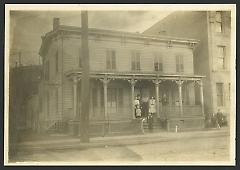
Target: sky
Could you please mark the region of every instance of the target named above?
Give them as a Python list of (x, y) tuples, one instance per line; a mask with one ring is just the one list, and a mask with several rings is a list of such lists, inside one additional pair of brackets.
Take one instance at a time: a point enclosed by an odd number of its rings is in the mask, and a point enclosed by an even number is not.
[[(19, 53), (21, 50), (21, 61), (23, 65), (35, 65), (40, 63), (40, 58), (38, 54), (41, 44), (41, 36), (52, 30), (52, 22), (54, 17), (60, 18), (60, 25), (81, 26), (81, 11), (10, 11), (10, 66), (14, 66), (19, 57)], [(170, 11), (138, 11), (89, 11), (88, 13), (89, 27), (92, 28), (106, 29), (122, 31), (133, 32), (142, 32), (171, 13)]]

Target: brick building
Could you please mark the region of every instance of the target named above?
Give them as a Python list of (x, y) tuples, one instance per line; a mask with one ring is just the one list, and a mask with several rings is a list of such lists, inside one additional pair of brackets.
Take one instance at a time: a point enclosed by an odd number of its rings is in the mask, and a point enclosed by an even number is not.
[[(106, 133), (113, 133), (130, 126), (135, 119), (133, 102), (136, 95), (140, 95), (142, 100), (147, 100), (153, 95), (156, 99), (157, 120), (167, 120), (167, 125), (166, 129), (173, 130), (177, 124), (181, 129), (190, 128), (200, 129), (204, 126), (204, 103), (202, 80), (204, 76), (194, 74), (193, 55), (193, 49), (198, 42), (197, 40), (160, 36), (149, 36), (137, 33), (133, 33), (89, 28), (89, 36), (90, 76), (90, 132), (105, 131), (106, 123), (108, 127)], [(53, 29), (42, 37), (42, 44), (40, 50), (40, 54), (43, 60), (44, 78), (40, 85), (40, 120), (42, 130), (46, 131), (51, 128), (56, 127), (59, 122), (70, 122), (76, 120), (76, 117), (81, 110), (81, 68), (82, 64), (81, 47), (81, 28), (77, 27), (61, 25), (59, 19), (54, 18)], [(200, 89), (201, 95), (196, 100), (195, 88)], [(162, 99), (165, 94), (167, 102), (163, 104)]]

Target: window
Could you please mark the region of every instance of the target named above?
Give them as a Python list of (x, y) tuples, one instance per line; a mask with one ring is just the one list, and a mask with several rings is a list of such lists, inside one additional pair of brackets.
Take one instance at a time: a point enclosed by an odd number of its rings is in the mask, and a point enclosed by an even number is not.
[(156, 54), (154, 60), (154, 70), (157, 71), (163, 71), (162, 57)]
[(79, 48), (78, 51), (78, 55), (79, 63), (79, 67), (82, 68), (82, 61), (83, 63), (82, 59), (81, 48)]
[(123, 89), (121, 88), (110, 88), (108, 89), (107, 98), (107, 102), (108, 108), (110, 113), (116, 113), (119, 108), (120, 110), (123, 106)]
[(140, 70), (140, 52), (136, 51), (132, 52), (132, 69), (133, 71), (137, 71)]
[(217, 68), (220, 69), (224, 69), (224, 65), (225, 55), (225, 46), (218, 46), (217, 49), (218, 52), (217, 57)]
[(55, 69), (56, 73), (58, 73), (58, 51), (56, 51), (55, 58), (55, 63), (56, 61), (55, 65), (56, 63), (55, 67), (56, 71)]
[(116, 113), (117, 111), (117, 89), (115, 88), (110, 88), (108, 89), (107, 98), (107, 105), (109, 113)]
[(217, 32), (221, 33), (222, 31), (222, 13), (218, 11), (216, 13), (216, 27), (215, 25), (216, 29), (216, 33)]
[(178, 56), (180, 55), (176, 56), (176, 72), (179, 73), (184, 72), (184, 67), (183, 60), (183, 56)]
[(106, 63), (106, 66), (108, 70), (115, 70), (116, 68), (116, 52), (113, 50), (107, 50), (106, 61), (107, 65)]
[(216, 87), (217, 97), (217, 106), (223, 106), (223, 83), (216, 83)]

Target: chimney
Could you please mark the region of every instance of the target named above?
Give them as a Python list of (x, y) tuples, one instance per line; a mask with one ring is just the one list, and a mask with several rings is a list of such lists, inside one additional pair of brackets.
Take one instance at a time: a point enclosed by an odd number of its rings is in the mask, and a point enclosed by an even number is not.
[(60, 19), (58, 18), (54, 18), (53, 21), (53, 30), (57, 29), (57, 28), (60, 24)]

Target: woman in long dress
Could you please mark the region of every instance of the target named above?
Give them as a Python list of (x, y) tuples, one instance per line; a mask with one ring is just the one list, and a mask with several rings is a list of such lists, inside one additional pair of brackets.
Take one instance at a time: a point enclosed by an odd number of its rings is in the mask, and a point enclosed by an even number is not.
[(149, 113), (154, 114), (156, 113), (156, 102), (154, 98), (155, 97), (152, 97), (149, 102)]

